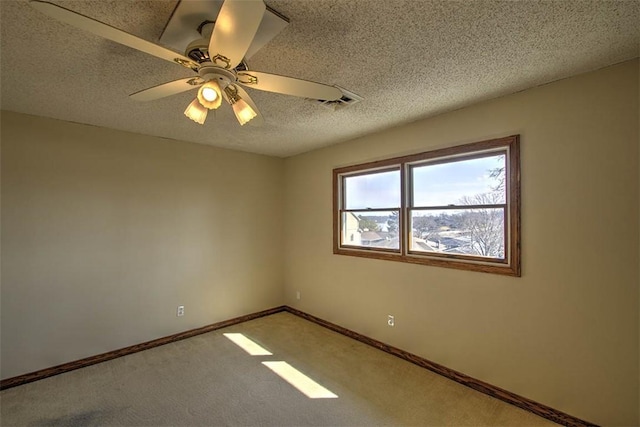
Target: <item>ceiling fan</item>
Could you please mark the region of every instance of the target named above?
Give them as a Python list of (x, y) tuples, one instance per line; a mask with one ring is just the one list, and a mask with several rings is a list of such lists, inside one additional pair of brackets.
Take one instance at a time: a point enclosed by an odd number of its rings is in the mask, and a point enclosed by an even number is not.
[(171, 50), (65, 8), (43, 1), (33, 0), (29, 3), (36, 9), (60, 21), (102, 37), (193, 70), (198, 75), (176, 80), (133, 93), (129, 96), (136, 101), (150, 101), (198, 88), (197, 96), (187, 107), (184, 114), (197, 123), (204, 124), (208, 111), (219, 108), (223, 98), (230, 104), (238, 121), (242, 125), (257, 117), (261, 119), (259, 111), (243, 87), (307, 98), (330, 101), (341, 98), (342, 91), (334, 86), (263, 72), (248, 70), (244, 57), (261, 23), (266, 7), (262, 0), (225, 0), (215, 22), (205, 21), (198, 30), (203, 35), (211, 31), (210, 37), (197, 39), (189, 43), (184, 56)]

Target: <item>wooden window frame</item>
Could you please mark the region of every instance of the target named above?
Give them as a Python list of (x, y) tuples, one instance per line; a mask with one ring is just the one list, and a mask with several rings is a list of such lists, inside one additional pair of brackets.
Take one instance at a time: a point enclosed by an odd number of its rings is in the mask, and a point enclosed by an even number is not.
[[(520, 208), (521, 201), (520, 188), (520, 167), (519, 134), (506, 137), (488, 140), (361, 164), (333, 169), (333, 253), (335, 254), (404, 262), (521, 277)], [(451, 254), (411, 251), (409, 227), (411, 210), (415, 208), (411, 200), (412, 196), (411, 168), (427, 164), (431, 165), (488, 156), (492, 153), (506, 153), (505, 165), (506, 169), (505, 190), (506, 199), (504, 228), (505, 234), (505, 259), (493, 259), (461, 254)], [(367, 209), (344, 209), (344, 177), (348, 177), (397, 169), (400, 169), (401, 200), (399, 218), (399, 250), (341, 244), (342, 224), (342, 213), (352, 211), (363, 211)], [(386, 211), (397, 209), (383, 209)]]

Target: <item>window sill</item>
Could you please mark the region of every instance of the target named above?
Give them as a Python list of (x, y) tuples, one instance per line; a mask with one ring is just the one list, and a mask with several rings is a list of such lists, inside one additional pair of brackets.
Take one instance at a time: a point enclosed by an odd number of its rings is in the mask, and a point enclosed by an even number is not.
[(509, 265), (505, 260), (486, 261), (467, 259), (463, 260), (444, 255), (437, 256), (427, 256), (416, 254), (402, 254), (398, 251), (381, 250), (377, 250), (365, 248), (342, 248), (334, 248), (334, 254), (382, 260), (393, 261), (424, 265), (457, 269), (462, 270), (521, 277), (520, 265)]

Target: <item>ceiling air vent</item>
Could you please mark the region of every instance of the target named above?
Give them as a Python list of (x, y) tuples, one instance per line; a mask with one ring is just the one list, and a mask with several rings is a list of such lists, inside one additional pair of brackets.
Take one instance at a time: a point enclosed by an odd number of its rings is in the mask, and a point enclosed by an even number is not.
[(339, 86), (335, 85), (342, 93), (342, 97), (336, 100), (329, 101), (325, 100), (311, 100), (312, 102), (320, 105), (325, 108), (335, 111), (357, 103), (363, 100), (363, 98)]

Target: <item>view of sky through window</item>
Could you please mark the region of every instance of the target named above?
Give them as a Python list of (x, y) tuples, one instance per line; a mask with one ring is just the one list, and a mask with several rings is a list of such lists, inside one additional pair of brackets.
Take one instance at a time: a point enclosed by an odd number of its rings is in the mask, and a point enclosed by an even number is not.
[(388, 208), (399, 208), (401, 198), (400, 177), (400, 170), (394, 170), (363, 175), (359, 175), (345, 178), (346, 204), (345, 209), (365, 209)]
[[(504, 154), (493, 156), (433, 165), (427, 164), (413, 168), (413, 195), (415, 207), (428, 206), (442, 206), (462, 204), (462, 197), (473, 197), (479, 194), (491, 193), (499, 186), (500, 178), (491, 175), (492, 171), (505, 167), (506, 158)], [(396, 170), (349, 177), (345, 177), (346, 204), (345, 209), (361, 209), (394, 208), (399, 207), (401, 198), (400, 191), (400, 171)]]
[(500, 177), (492, 176), (492, 171), (505, 167), (506, 155), (500, 155), (455, 162), (421, 166), (413, 168), (413, 198), (415, 207), (440, 206), (467, 204), (462, 201), (464, 197), (473, 198), (481, 194), (493, 193), (500, 183)]

